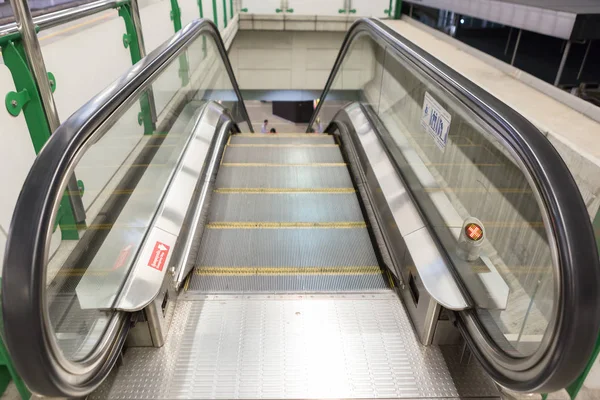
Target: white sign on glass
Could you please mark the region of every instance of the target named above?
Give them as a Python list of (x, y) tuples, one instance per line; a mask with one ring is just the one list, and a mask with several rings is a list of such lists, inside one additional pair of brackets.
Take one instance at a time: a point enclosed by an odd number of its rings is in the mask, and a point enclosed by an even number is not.
[(449, 113), (430, 95), (426, 91), (425, 95), (421, 120), (421, 125), (425, 131), (430, 134), (439, 148), (443, 151), (446, 147), (449, 130), (450, 129), (451, 117)]

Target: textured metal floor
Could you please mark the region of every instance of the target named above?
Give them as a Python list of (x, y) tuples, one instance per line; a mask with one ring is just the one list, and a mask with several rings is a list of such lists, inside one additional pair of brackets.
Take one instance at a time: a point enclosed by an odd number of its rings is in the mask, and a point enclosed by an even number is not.
[(359, 203), (355, 193), (278, 193), (274, 195), (270, 193), (214, 193), (209, 218), (209, 222), (243, 221), (252, 222), (315, 222), (324, 221), (333, 222), (356, 221), (362, 222), (363, 218)]
[(228, 190), (233, 189), (265, 188), (276, 189), (308, 189), (315, 190), (319, 189), (352, 188), (352, 182), (346, 166), (342, 164), (303, 166), (262, 165), (258, 166), (248, 165), (239, 165), (235, 166), (223, 164), (219, 169), (215, 188)]
[[(264, 147), (272, 145), (266, 144), (261, 147), (258, 143), (255, 145), (229, 145), (226, 150), (223, 159), (223, 163), (252, 163), (289, 164), (294, 165), (299, 164), (324, 163), (343, 163), (343, 159), (340, 151), (337, 145), (331, 144), (324, 145), (298, 144), (281, 145), (276, 147)], [(301, 146), (311, 146), (309, 147), (299, 147)]]
[(424, 347), (417, 342), (408, 317), (398, 298), (391, 291), (383, 294), (306, 295), (203, 296), (197, 301), (179, 301), (165, 346), (161, 348), (129, 348), (124, 357), (124, 362), (90, 398), (97, 399), (278, 399), (357, 398), (362, 399), (391, 398), (499, 398), (499, 392), (477, 363), (461, 363), (459, 348)]
[(355, 190), (338, 146), (330, 135), (244, 135), (232, 137), (225, 150), (223, 161), (217, 177), (216, 189), (212, 199), (208, 222), (204, 231), (195, 270), (186, 286), (186, 292), (217, 293), (280, 292), (330, 292), (387, 290), (387, 286), (374, 251)]

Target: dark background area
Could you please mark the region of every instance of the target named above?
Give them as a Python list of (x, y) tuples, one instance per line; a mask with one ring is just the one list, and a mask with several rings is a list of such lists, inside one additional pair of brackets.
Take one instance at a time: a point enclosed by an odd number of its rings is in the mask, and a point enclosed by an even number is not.
[[(466, 16), (456, 16), (454, 21), (450, 18), (443, 19), (444, 11), (422, 6), (413, 5), (412, 17), (436, 29), (450, 33), (450, 26), (456, 23), (455, 38), (475, 48), (510, 64), (519, 29), (513, 27), (507, 53), (505, 50), (511, 28), (503, 25)], [(529, 31), (523, 30), (516, 56), (514, 66), (553, 85), (558, 71), (566, 40), (561, 39)], [(592, 41), (589, 54), (582, 73), (578, 80), (577, 77), (588, 43), (573, 41), (570, 50), (559, 85), (567, 88), (584, 83), (597, 86), (600, 82), (600, 42)], [(407, 2), (402, 5), (402, 13), (408, 15), (410, 11), (410, 6)], [(460, 18), (465, 22), (460, 24)]]

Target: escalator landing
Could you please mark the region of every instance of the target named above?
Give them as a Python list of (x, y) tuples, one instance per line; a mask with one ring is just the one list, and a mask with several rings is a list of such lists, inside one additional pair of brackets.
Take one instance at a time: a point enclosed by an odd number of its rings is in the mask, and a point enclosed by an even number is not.
[(125, 355), (124, 362), (90, 398), (95, 399), (184, 399), (306, 399), (329, 398), (377, 399), (408, 398), (500, 398), (496, 387), (477, 363), (460, 361), (462, 347), (426, 347), (419, 344), (415, 337), (407, 314), (398, 297), (392, 291), (377, 294), (247, 295), (200, 295), (178, 302), (165, 346), (161, 348), (130, 348)]

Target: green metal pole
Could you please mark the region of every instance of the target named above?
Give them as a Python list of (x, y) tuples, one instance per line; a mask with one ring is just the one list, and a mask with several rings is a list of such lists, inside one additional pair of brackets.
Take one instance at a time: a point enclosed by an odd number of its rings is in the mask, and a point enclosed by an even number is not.
[(27, 100), (23, 99), (11, 98), (11, 92), (6, 97), (7, 109), (11, 115), (17, 116), (22, 108), (36, 155), (38, 154), (50, 136), (50, 128), (44, 112), (39, 93), (32, 75), (28, 68), (22, 44), (20, 40), (14, 41), (8, 41), (2, 44), (2, 54), (4, 62), (11, 72), (17, 93), (15, 94), (26, 94)]
[(228, 27), (227, 26), (228, 19), (227, 18), (227, 4), (226, 6), (227, 0), (222, 0), (223, 6), (223, 12), (224, 24), (224, 28)]
[[(126, 32), (123, 37), (123, 44), (125, 48), (129, 48), (132, 65), (138, 63), (142, 58), (142, 56), (136, 29), (133, 22), (130, 4), (123, 4), (118, 10), (118, 14), (124, 19), (126, 30)], [(144, 134), (149, 135), (154, 133), (154, 126), (150, 104), (150, 100), (147, 93), (146, 93), (141, 96), (140, 101), (141, 111), (138, 117), (138, 123), (144, 126)]]
[(213, 10), (213, 21), (215, 24), (218, 29), (218, 21), (217, 4), (217, 0), (212, 0)]
[[(17, 92), (9, 92), (5, 98), (6, 110), (15, 117), (22, 109), (35, 152), (39, 153), (50, 136), (51, 132), (38, 89), (33, 76), (27, 64), (24, 50), (19, 34), (12, 38), (8, 38), (1, 43), (3, 60), (11, 72), (15, 86)], [(61, 236), (63, 240), (79, 240), (77, 224), (69, 198), (69, 194), (66, 190), (60, 203), (55, 222), (61, 226)], [(56, 87), (55, 80), (52, 86)]]
[(230, 0), (230, 19), (233, 19), (234, 15), (234, 11), (233, 0)]
[[(180, 67), (178, 72), (182, 82), (182, 86), (186, 86), (189, 81), (189, 65), (186, 53), (184, 51), (179, 57), (179, 63)], [(173, 22), (175, 33), (182, 29), (181, 14), (181, 10), (178, 4), (177, 0), (171, 0), (171, 18)]]
[(588, 364), (582, 373), (571, 385), (566, 388), (566, 390), (569, 394), (571, 399), (575, 399), (577, 395), (583, 386), (587, 377), (600, 353), (600, 334), (596, 342), (595, 348), (588, 363)]
[[(0, 394), (3, 394), (8, 384), (7, 377), (8, 373), (9, 380), (13, 381), (17, 389), (22, 400), (26, 400), (31, 398), (31, 394), (15, 369), (7, 349), (6, 348), (2, 338), (0, 336), (0, 374), (3, 387)], [(4, 328), (2, 315), (0, 315), (0, 330), (4, 331)]]
[(402, 1), (403, 0), (396, 0), (396, 4), (394, 12), (394, 19), (401, 19)]
[[(569, 394), (571, 399), (575, 399), (575, 398), (581, 389), (587, 377), (600, 353), (600, 331), (599, 334), (594, 350), (593, 350), (588, 363), (586, 367), (579, 377), (570, 385), (565, 389)], [(597, 248), (600, 252), (600, 210), (596, 215), (593, 221), (593, 226), (596, 239)]]
[(171, 10), (170, 17), (173, 22), (175, 32), (177, 32), (182, 29), (181, 16), (181, 11), (178, 4), (177, 0), (170, 0), (171, 4)]
[[(203, 0), (198, 0), (198, 4), (199, 8), (200, 18), (204, 18), (203, 7)], [(206, 38), (203, 34), (202, 41), (202, 47), (204, 58), (206, 58), (206, 48), (207, 50), (206, 43)]]

